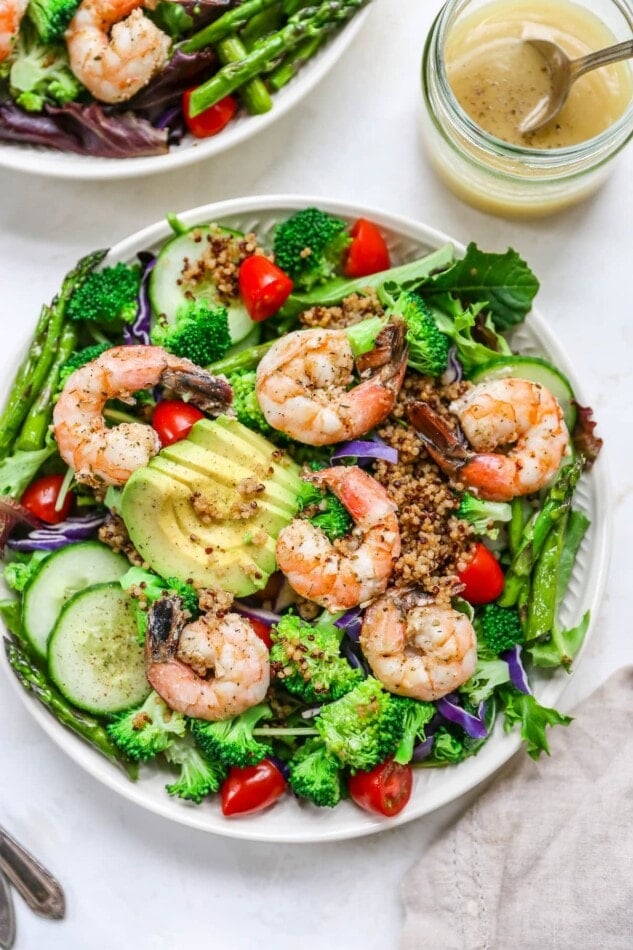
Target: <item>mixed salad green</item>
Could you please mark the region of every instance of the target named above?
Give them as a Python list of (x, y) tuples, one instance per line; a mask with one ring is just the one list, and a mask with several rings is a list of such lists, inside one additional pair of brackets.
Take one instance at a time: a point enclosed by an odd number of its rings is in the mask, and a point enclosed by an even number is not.
[[(394, 267), (381, 229), (363, 218), (353, 224), (311, 207), (278, 222), (272, 247), (258, 247), (257, 238), (212, 224), (188, 228), (172, 217), (173, 236), (158, 250), (129, 263), (109, 264), (101, 250), (79, 260), (50, 305), (44, 306), (0, 419), (0, 505), (5, 582), (14, 595), (1, 602), (7, 657), (18, 678), (60, 721), (135, 778), (140, 764), (155, 759), (174, 775), (168, 794), (196, 803), (219, 791), (224, 815), (242, 814), (269, 806), (290, 789), (302, 800), (330, 808), (348, 796), (370, 811), (393, 816), (407, 804), (414, 768), (456, 766), (488, 742), (498, 717), (507, 731), (518, 726), (531, 756), (548, 753), (547, 728), (571, 719), (539, 703), (530, 686), (531, 670), (570, 667), (588, 629), (588, 613), (574, 629), (563, 629), (558, 615), (589, 520), (572, 505), (578, 480), (600, 451), (590, 411), (578, 406), (570, 384), (556, 367), (541, 359), (513, 353), (511, 332), (529, 312), (539, 282), (516, 252), (486, 253), (472, 243), (459, 260), (450, 245)], [(344, 330), (358, 363), (375, 353), (386, 324), (404, 324), (408, 346), (407, 380), (423, 375), (437, 386), (510, 377), (531, 380), (556, 395), (571, 435), (571, 451), (550, 483), (536, 494), (489, 502), (472, 491), (455, 488), (454, 516), (470, 526), (469, 560), (452, 605), (472, 622), (477, 638), (476, 669), (466, 681), (431, 701), (393, 693), (381, 682), (363, 654), (364, 604), (333, 614), (296, 596), (277, 570), (274, 542), (282, 529), (297, 517), (308, 519), (333, 544), (342, 543), (354, 526), (348, 509), (336, 495), (302, 476), (329, 466), (395, 464), (399, 453), (373, 432), (344, 444), (313, 446), (300, 443), (270, 424), (256, 395), (257, 366), (278, 339), (302, 326), (299, 316), (307, 311), (326, 322), (351, 300), (369, 303), (365, 316)], [(118, 486), (75, 471), (62, 460), (52, 425), (54, 407), (83, 366), (94, 365), (116, 347), (150, 345), (223, 377), (232, 389), (232, 404), (214, 418), (164, 385), (107, 400), (103, 413), (107, 427), (140, 423), (155, 431), (162, 450)], [(209, 592), (221, 589), (269, 650), (271, 682), (263, 700), (229, 718), (203, 719), (172, 708), (146, 678), (151, 627), (173, 603), (190, 623), (209, 611)], [(249, 471), (262, 480), (253, 514), (232, 507)], [(220, 512), (199, 505), (206, 484), (231, 504)]]
[(155, 4), (104, 2), (100, 0), (7, 0), (0, 43), (0, 141), (25, 143), (88, 155), (119, 158), (161, 154), (178, 145), (186, 134), (203, 139), (221, 132), (242, 110), (254, 115), (268, 112), (273, 107), (273, 95), (289, 83), (300, 69), (370, 0), (159, 0)]

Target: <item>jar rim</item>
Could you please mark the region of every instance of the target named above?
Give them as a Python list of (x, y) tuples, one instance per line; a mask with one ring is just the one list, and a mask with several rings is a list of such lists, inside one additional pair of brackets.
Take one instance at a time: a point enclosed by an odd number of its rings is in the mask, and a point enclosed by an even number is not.
[[(575, 161), (590, 158), (611, 145), (616, 145), (618, 151), (633, 134), (633, 94), (626, 110), (618, 119), (597, 135), (574, 145), (556, 148), (534, 148), (511, 144), (489, 133), (471, 119), (455, 97), (447, 75), (443, 51), (448, 34), (453, 25), (455, 12), (459, 6), (470, 0), (446, 0), (430, 29), (429, 39), (435, 34), (436, 41), (434, 49), (425, 49), (424, 61), (429, 52), (433, 55), (436, 74), (440, 85), (445, 107), (462, 135), (468, 138), (471, 143), (479, 148), (486, 147), (498, 157), (515, 160), (528, 159), (536, 167), (549, 168)], [(612, 4), (620, 11), (629, 27), (633, 39), (633, 8), (627, 0), (611, 0)], [(621, 141), (623, 132), (626, 137)]]

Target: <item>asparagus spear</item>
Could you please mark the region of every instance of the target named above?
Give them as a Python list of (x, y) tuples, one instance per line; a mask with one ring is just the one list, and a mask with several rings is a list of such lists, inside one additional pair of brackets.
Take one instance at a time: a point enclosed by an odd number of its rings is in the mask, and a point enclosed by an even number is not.
[(83, 738), (111, 761), (123, 768), (131, 779), (136, 779), (138, 772), (137, 765), (124, 758), (105, 730), (97, 720), (87, 714), (72, 708), (58, 691), (46, 678), (42, 670), (31, 661), (25, 651), (17, 643), (5, 638), (5, 651), (10, 664), (24, 688), (33, 693), (39, 700), (62, 723)]
[(216, 43), (247, 25), (251, 18), (270, 7), (277, 4), (277, 0), (246, 0), (242, 4), (230, 10), (176, 47), (186, 53), (192, 53)]
[(325, 36), (311, 37), (304, 41), (294, 50), (290, 52), (270, 74), (267, 81), (271, 89), (276, 92), (292, 80), (302, 66), (315, 54), (325, 41)]
[[(262, 79), (255, 77), (243, 85), (239, 92), (242, 103), (250, 114), (262, 114), (268, 112), (272, 107), (272, 100)], [(247, 50), (242, 41), (237, 35), (233, 34), (226, 37), (216, 44), (216, 52), (221, 63), (225, 65), (242, 61), (248, 55)]]
[(30, 348), (17, 374), (5, 409), (0, 417), (0, 460), (6, 458), (11, 452), (13, 444), (22, 424), (39, 393), (55, 357), (64, 321), (67, 303), (76, 287), (84, 280), (86, 276), (105, 256), (106, 251), (97, 251), (81, 259), (76, 266), (65, 278), (59, 294), (50, 305), (43, 307)]
[(240, 352), (231, 356), (226, 357), (206, 367), (209, 372), (215, 374), (225, 374), (227, 375), (242, 369), (254, 369), (264, 355), (277, 340), (272, 340), (265, 343), (254, 346)]
[[(190, 113), (193, 117), (208, 108), (265, 70), (268, 64), (309, 38), (324, 37), (354, 15), (369, 0), (324, 0), (317, 9), (309, 7), (294, 15), (282, 29), (263, 40), (242, 61), (225, 65), (218, 73), (193, 91), (190, 101)], [(182, 45), (187, 53), (199, 48), (188, 46), (195, 38)], [(245, 4), (238, 9), (243, 10)]]
[(53, 400), (57, 387), (61, 367), (68, 359), (76, 348), (77, 342), (77, 333), (74, 325), (68, 323), (62, 331), (57, 352), (44, 383), (25, 420), (15, 443), (15, 449), (23, 451), (32, 451), (44, 448), (47, 432), (52, 418)]
[(499, 601), (500, 606), (513, 607), (518, 601), (520, 592), (525, 580), (529, 578), (540, 555), (550, 532), (557, 522), (565, 518), (570, 508), (572, 496), (583, 469), (584, 459), (580, 456), (575, 462), (565, 467), (549, 490), (542, 508), (528, 522), (524, 529), (522, 538), (507, 573), (504, 591)]

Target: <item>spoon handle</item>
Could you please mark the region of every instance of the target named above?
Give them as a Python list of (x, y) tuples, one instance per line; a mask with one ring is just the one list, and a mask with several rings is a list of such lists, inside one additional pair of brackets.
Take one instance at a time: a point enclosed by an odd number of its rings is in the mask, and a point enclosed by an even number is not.
[(64, 894), (59, 883), (37, 860), (11, 837), (5, 830), (0, 827), (0, 869), (5, 875), (35, 913), (53, 919), (64, 918), (65, 908)]
[(633, 56), (633, 40), (628, 40), (623, 42), (589, 54), (574, 60), (570, 64), (570, 70), (574, 80), (585, 73), (596, 68), (608, 65), (628, 58)]

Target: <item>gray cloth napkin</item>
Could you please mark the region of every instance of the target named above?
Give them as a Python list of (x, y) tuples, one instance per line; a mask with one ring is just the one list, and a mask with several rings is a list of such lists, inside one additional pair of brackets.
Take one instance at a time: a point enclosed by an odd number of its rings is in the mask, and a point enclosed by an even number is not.
[(567, 728), (557, 727), (550, 732), (551, 757), (535, 762), (525, 755), (514, 757), (467, 812), (429, 848), (421, 861), (407, 875), (403, 886), (405, 921), (401, 950), (591, 950), (630, 950), (633, 946), (633, 667), (618, 671), (576, 710), (574, 722)]

